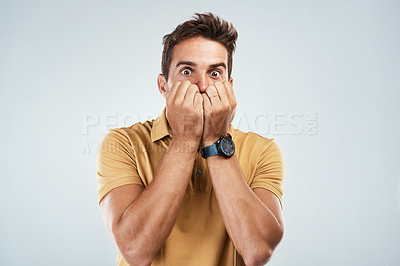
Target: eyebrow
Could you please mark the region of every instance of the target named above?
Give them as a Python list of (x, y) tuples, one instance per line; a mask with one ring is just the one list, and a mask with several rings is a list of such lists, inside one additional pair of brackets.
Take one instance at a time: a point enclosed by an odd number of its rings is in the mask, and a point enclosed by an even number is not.
[(187, 65), (195, 67), (197, 66), (197, 64), (193, 62), (189, 61), (180, 61), (176, 64), (176, 68), (177, 67), (181, 65)]
[[(196, 63), (189, 61), (180, 61), (176, 64), (176, 68), (177, 67), (181, 65), (186, 65), (194, 67), (198, 66), (197, 65)], [(222, 62), (220, 63), (218, 63), (210, 65), (210, 68), (214, 68), (223, 67), (225, 70), (226, 68), (226, 64)]]
[(210, 68), (217, 68), (222, 66), (225, 70), (226, 68), (226, 64), (222, 62), (220, 63), (210, 65)]

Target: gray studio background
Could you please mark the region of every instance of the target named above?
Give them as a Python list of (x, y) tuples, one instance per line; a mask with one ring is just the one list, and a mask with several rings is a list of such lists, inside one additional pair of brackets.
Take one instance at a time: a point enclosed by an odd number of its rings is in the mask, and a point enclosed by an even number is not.
[(156, 77), (160, 70), (162, 36), (196, 12), (212, 11), (235, 24), (239, 34), (233, 72), (235, 93), (238, 100), (237, 116), (233, 124), (244, 131), (253, 131), (276, 140), (283, 152), (286, 164), (284, 200), (285, 236), (269, 265), (400, 265), (400, 164), (399, 89), (400, 5), (398, 1), (158, 1), (0, 1), (0, 90), (1, 140), (0, 163), (1, 177), (0, 200), (0, 265), (116, 265), (117, 252), (107, 233), (97, 204), (95, 163), (97, 146), (109, 128), (125, 126), (159, 116), (164, 102), (156, 87)]

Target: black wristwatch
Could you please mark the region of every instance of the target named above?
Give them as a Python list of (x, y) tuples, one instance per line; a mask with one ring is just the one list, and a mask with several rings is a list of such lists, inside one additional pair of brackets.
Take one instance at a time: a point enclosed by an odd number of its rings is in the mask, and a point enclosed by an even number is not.
[(205, 147), (201, 149), (201, 154), (204, 159), (211, 156), (218, 155), (228, 158), (232, 156), (234, 154), (235, 150), (235, 146), (233, 141), (230, 137), (222, 136), (215, 142), (215, 143), (209, 146)]

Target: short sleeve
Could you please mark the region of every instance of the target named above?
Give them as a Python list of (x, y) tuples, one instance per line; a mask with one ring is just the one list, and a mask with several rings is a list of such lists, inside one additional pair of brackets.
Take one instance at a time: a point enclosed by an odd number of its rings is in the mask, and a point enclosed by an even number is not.
[(98, 201), (99, 203), (108, 192), (117, 187), (129, 184), (138, 184), (143, 185), (137, 171), (136, 158), (128, 137), (117, 129), (111, 129), (103, 139), (98, 149), (96, 166), (97, 174), (97, 182), (98, 188), (97, 192), (98, 196)]
[(268, 143), (264, 145), (259, 156), (255, 173), (255, 175), (250, 185), (251, 188), (264, 188), (270, 191), (275, 194), (278, 198), (282, 207), (283, 207), (282, 200), (283, 192), (284, 170), (284, 163), (282, 153), (279, 147), (274, 140), (275, 139), (270, 139)]

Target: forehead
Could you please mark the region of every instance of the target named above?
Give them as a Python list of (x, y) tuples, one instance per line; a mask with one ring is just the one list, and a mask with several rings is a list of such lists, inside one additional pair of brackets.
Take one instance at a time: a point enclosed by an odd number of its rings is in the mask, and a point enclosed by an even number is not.
[(183, 61), (191, 61), (196, 63), (200, 65), (209, 65), (223, 62), (227, 65), (227, 56), (228, 58), (227, 49), (223, 45), (218, 42), (206, 39), (202, 37), (193, 37), (185, 40), (179, 43), (174, 47), (172, 61), (172, 67), (176, 66), (176, 62)]

